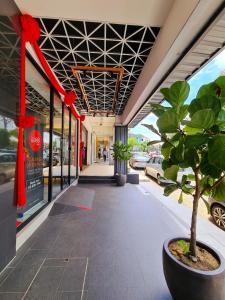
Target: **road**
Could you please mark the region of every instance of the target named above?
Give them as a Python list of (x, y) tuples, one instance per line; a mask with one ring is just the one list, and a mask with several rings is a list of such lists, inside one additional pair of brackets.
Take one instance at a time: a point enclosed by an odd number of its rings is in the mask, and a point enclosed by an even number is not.
[[(159, 194), (160, 192), (163, 196), (164, 188), (163, 186), (159, 186), (154, 179), (150, 177), (145, 175), (144, 170), (140, 170), (130, 168), (131, 170), (129, 171), (137, 173), (139, 173), (139, 176), (140, 182), (148, 182), (150, 186), (155, 187), (153, 188), (158, 188)], [(206, 206), (202, 200), (200, 200), (199, 205), (198, 214), (202, 217), (209, 220), (210, 221), (212, 221), (211, 216), (208, 214)], [(184, 205), (190, 208), (191, 210), (192, 206), (192, 196), (184, 194), (183, 195), (183, 203), (180, 205)], [(177, 190), (170, 195), (170, 198), (177, 202), (178, 203), (180, 192), (181, 191)]]

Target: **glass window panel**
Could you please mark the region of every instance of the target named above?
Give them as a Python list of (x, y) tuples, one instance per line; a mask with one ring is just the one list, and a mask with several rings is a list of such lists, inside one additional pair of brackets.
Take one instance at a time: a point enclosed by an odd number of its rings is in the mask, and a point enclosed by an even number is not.
[(71, 182), (75, 180), (77, 176), (77, 165), (78, 161), (77, 152), (77, 122), (73, 115), (71, 117), (71, 163), (70, 170), (71, 178)]
[(50, 91), (49, 86), (40, 74), (27, 58), (26, 60), (26, 115), (33, 116), (35, 121), (33, 128), (24, 128), (25, 168), (25, 181), (27, 202), (25, 207), (22, 209), (18, 209), (18, 221), (23, 222), (31, 216), (48, 202), (48, 183), (49, 161), (49, 127), (50, 105)]
[(53, 135), (52, 137), (53, 145), (52, 160), (53, 158), (52, 175), (52, 194), (53, 198), (58, 194), (60, 193), (62, 186), (61, 180), (62, 164), (61, 158), (62, 150), (62, 102), (60, 98), (55, 94), (54, 95), (54, 109), (53, 130)]
[(63, 167), (63, 187), (66, 187), (69, 183), (68, 175), (69, 171), (69, 125), (70, 117), (68, 108), (64, 104), (64, 116), (63, 141), (63, 163), (62, 161)]

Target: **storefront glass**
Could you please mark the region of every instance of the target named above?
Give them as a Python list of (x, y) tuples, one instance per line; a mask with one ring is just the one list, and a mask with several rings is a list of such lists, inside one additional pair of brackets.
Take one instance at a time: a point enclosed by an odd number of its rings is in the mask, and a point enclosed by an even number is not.
[(27, 199), (26, 206), (21, 209), (18, 209), (17, 217), (17, 221), (22, 223), (28, 219), (48, 202), (48, 188), (49, 180), (48, 182), (49, 164), (49, 136), (50, 100), (50, 87), (27, 58), (26, 60), (26, 115), (33, 116), (35, 121), (33, 128), (24, 128), (25, 168), (25, 175), (26, 197)]
[(64, 105), (64, 112), (63, 121), (64, 119), (63, 134), (63, 173), (62, 175), (63, 179), (63, 187), (64, 187), (68, 186), (69, 182), (69, 167), (70, 169), (69, 162), (70, 162), (69, 157), (70, 152), (69, 149), (69, 133), (70, 125), (69, 127), (70, 118), (70, 114), (68, 109), (66, 105)]
[(58, 95), (54, 94), (54, 108), (53, 129), (52, 142), (53, 140), (52, 159), (53, 163), (52, 170), (52, 194), (53, 198), (58, 194), (61, 192), (63, 186), (62, 185), (61, 174), (62, 176), (62, 152), (63, 154), (62, 148), (63, 150), (62, 143), (62, 102)]
[(77, 141), (77, 121), (72, 114), (71, 119), (71, 157), (70, 162), (71, 160), (70, 172), (70, 176), (71, 182), (75, 180), (77, 176), (77, 164), (78, 160)]
[(15, 255), (16, 249), (16, 203), (17, 199), (15, 196), (15, 174), (17, 154), (18, 130), (16, 126), (16, 122), (18, 114), (19, 104), (19, 83), (20, 61), (20, 42), (17, 34), (15, 31), (10, 18), (15, 12), (13, 6), (6, 1), (1, 1), (0, 6), (0, 272), (9, 262)]

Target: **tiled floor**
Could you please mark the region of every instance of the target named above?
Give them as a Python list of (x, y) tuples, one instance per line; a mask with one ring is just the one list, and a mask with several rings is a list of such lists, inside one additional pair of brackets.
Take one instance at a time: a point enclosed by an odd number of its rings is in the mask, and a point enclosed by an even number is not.
[(104, 162), (103, 160), (100, 160), (88, 166), (87, 166), (82, 170), (81, 175), (84, 176), (113, 176), (114, 172), (114, 165), (109, 165), (109, 163), (108, 161)]
[(145, 196), (136, 186), (128, 184), (124, 187), (119, 187), (107, 185), (90, 185), (71, 187), (55, 204), (48, 218), (44, 223), (19, 251), (16, 258), (0, 277), (0, 300), (29, 299), (43, 300), (47, 299), (92, 300), (171, 300), (163, 275), (161, 258), (162, 244), (164, 240), (172, 235), (178, 235), (182, 233), (165, 209), (156, 199)]

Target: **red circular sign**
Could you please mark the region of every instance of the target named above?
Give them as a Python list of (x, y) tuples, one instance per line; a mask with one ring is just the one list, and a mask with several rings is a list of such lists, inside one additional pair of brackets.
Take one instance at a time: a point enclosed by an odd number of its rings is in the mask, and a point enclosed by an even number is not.
[(41, 149), (42, 145), (42, 138), (41, 134), (39, 130), (32, 130), (29, 135), (29, 145), (31, 149), (35, 152), (37, 152)]

